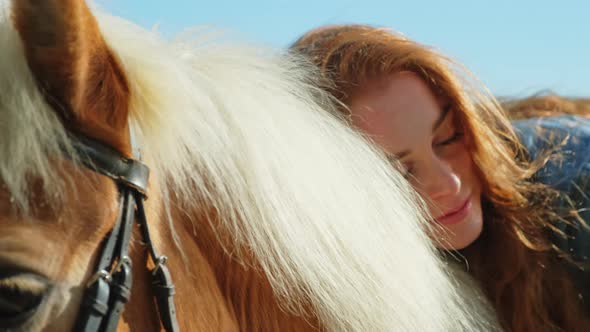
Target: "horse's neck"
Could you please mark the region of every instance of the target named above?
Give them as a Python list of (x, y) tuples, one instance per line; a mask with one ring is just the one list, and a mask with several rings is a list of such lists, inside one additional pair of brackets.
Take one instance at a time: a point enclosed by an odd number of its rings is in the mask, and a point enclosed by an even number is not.
[[(147, 210), (152, 239), (160, 254), (164, 254), (168, 257), (167, 266), (171, 273), (175, 287), (175, 294), (174, 299), (180, 331), (238, 331), (237, 321), (219, 287), (213, 270), (189, 233), (187, 228), (181, 226), (181, 220), (176, 220), (175, 231), (181, 244), (182, 251), (187, 260), (183, 260), (181, 252), (174, 243), (164, 212), (161, 208), (152, 206), (148, 200)], [(140, 243), (140, 233), (136, 230), (130, 254), (133, 261), (133, 286), (130, 300), (125, 309), (118, 331), (160, 331), (159, 317), (155, 306), (149, 273), (146, 268), (147, 254), (145, 246)]]
[[(313, 318), (303, 318), (287, 312), (281, 308), (267, 279), (261, 271), (254, 267), (246, 267), (233, 258), (225, 251), (220, 243), (220, 235), (213, 232), (210, 221), (213, 216), (209, 215), (205, 217), (203, 213), (195, 212), (196, 217), (184, 224), (185, 228), (192, 233), (193, 240), (200, 249), (203, 256), (209, 263), (216, 277), (217, 284), (229, 306), (232, 314), (238, 323), (240, 331), (317, 331), (318, 322)], [(221, 241), (223, 241), (223, 235), (221, 235)]]

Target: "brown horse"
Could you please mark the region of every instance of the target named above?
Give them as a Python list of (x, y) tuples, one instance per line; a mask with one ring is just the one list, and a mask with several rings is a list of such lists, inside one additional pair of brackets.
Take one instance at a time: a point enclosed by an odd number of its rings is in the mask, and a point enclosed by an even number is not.
[[(328, 99), (312, 87), (303, 64), (284, 55), (249, 47), (199, 46), (189, 41), (173, 44), (118, 18), (100, 15), (98, 21), (82, 0), (0, 1), (0, 329), (15, 331), (70, 331), (80, 311), (84, 289), (93, 284), (98, 256), (120, 213), (121, 184), (83, 164), (75, 146), (79, 136), (109, 147), (129, 164), (135, 156), (129, 131), (134, 130), (146, 164), (151, 170), (144, 209), (155, 249), (168, 256), (167, 266), (176, 286), (176, 314), (180, 331), (451, 331), (479, 329), (486, 323), (465, 312), (474, 309), (464, 304), (423, 230), (425, 226), (420, 203), (406, 182), (371, 145), (321, 108), (331, 107)], [(132, 293), (118, 324), (118, 330), (158, 331), (162, 328), (147, 270), (154, 268), (137, 225), (129, 249), (133, 275)]]

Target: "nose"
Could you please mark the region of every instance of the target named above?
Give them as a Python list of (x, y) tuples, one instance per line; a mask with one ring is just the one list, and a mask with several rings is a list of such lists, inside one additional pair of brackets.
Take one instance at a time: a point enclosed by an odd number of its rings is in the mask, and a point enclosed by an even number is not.
[(450, 164), (437, 158), (434, 157), (430, 165), (420, 181), (422, 185), (422, 190), (431, 200), (435, 201), (458, 194), (461, 189), (461, 180), (457, 173), (453, 169)]

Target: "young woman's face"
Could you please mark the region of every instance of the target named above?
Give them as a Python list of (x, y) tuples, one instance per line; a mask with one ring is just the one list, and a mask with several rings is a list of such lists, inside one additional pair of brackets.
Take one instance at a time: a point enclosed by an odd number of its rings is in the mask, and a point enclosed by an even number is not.
[(433, 235), (439, 247), (447, 249), (462, 249), (476, 240), (482, 231), (481, 184), (476, 174), (474, 165), (463, 134), (463, 129), (457, 125), (453, 110), (447, 101), (436, 97), (424, 81), (414, 73), (402, 72), (371, 84), (364, 92), (354, 96), (350, 106), (354, 124), (374, 139), (376, 143), (382, 146), (389, 155), (397, 157), (405, 165), (407, 178), (424, 198), (435, 221), (442, 226), (444, 231)]

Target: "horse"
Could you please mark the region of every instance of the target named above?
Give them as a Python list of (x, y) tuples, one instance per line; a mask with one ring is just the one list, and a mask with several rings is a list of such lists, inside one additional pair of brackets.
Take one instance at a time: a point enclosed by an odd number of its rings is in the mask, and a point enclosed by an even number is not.
[(371, 143), (338, 120), (332, 101), (318, 89), (311, 68), (291, 54), (262, 47), (187, 38), (170, 42), (127, 21), (104, 13), (79, 0), (0, 1), (0, 297), (0, 329), (14, 331), (177, 331), (469, 331), (485, 329), (485, 323), (459, 293), (461, 289), (425, 233), (429, 226), (422, 204), (404, 178)]

